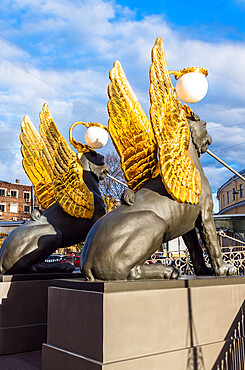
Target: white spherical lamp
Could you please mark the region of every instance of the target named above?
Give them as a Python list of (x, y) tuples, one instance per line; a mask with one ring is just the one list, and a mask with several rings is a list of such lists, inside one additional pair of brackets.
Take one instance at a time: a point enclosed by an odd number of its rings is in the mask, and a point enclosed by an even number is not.
[(204, 98), (207, 93), (208, 89), (208, 83), (206, 77), (208, 73), (205, 69), (199, 68), (192, 67), (192, 68), (185, 69), (179, 72), (179, 75), (176, 76), (177, 80), (176, 89), (179, 99), (186, 103), (194, 103), (198, 102)]
[(108, 132), (104, 129), (100, 127), (95, 126), (91, 126), (86, 130), (85, 137), (85, 141), (87, 145), (94, 149), (99, 149), (105, 146), (108, 140)]

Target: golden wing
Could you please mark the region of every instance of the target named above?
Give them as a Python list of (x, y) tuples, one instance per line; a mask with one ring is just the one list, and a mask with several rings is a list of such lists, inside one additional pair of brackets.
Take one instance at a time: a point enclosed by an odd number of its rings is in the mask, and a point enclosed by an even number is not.
[(141, 188), (152, 176), (156, 169), (157, 162), (157, 150), (151, 125), (132, 89), (127, 80), (120, 63), (117, 60), (109, 74), (111, 82), (108, 88), (108, 94), (110, 99), (108, 103), (109, 123), (109, 133), (116, 149), (120, 157), (121, 165), (128, 187), (135, 191)]
[(179, 202), (187, 202), (195, 204), (199, 202), (201, 191), (201, 181), (199, 172), (196, 168), (190, 156), (188, 151), (190, 136), (190, 130), (183, 110), (171, 81), (165, 58), (162, 39), (158, 38), (152, 51), (152, 64), (150, 70), (150, 100), (151, 102), (150, 115), (152, 125), (159, 150), (160, 166), (162, 179), (167, 191), (171, 194), (173, 198)]
[(22, 131), (20, 137), (22, 145), (21, 147), (21, 151), (23, 158), (22, 164), (24, 169), (26, 173), (33, 185), (34, 189), (35, 195), (38, 201), (42, 208), (46, 208), (53, 204), (55, 201), (52, 182), (50, 176), (50, 166), (51, 164), (49, 155), (42, 140), (40, 136), (31, 122), (27, 115), (25, 117), (21, 124)]
[(53, 185), (55, 198), (57, 202), (66, 212), (72, 216), (84, 218), (92, 218), (94, 211), (94, 197), (92, 192), (88, 188), (83, 179), (83, 169), (80, 161), (75, 152), (70, 147), (64, 138), (60, 133), (54, 121), (47, 104), (44, 104), (42, 111), (40, 113), (40, 126), (39, 131), (52, 160), (52, 171), (51, 178)]

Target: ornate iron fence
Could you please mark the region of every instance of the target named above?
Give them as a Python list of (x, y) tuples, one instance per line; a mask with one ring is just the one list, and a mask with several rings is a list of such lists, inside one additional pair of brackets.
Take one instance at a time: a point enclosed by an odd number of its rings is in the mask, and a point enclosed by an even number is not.
[(151, 256), (151, 258), (146, 261), (146, 264), (151, 264), (160, 263), (168, 265), (173, 265), (180, 270), (181, 270), (182, 274), (186, 275), (190, 275), (194, 274), (193, 266), (187, 248), (186, 250), (179, 253), (174, 251), (172, 252), (160, 252), (162, 253), (157, 252)]
[[(245, 275), (245, 242), (237, 238), (234, 238), (228, 235), (222, 230), (221, 233), (219, 230), (218, 233), (219, 237), (226, 238), (225, 247), (221, 247), (223, 258), (224, 261), (233, 265), (237, 268), (238, 275)], [(194, 271), (193, 266), (188, 250), (180, 251), (162, 252), (157, 252), (151, 256), (151, 258), (147, 260), (146, 264), (156, 263), (160, 263), (168, 265), (173, 265), (181, 271), (183, 275), (193, 275)], [(208, 254), (204, 251), (204, 257), (207, 265), (210, 265)], [(219, 244), (224, 245), (223, 242)]]
[[(178, 252), (171, 252), (163, 253), (160, 258), (157, 254), (152, 255), (150, 259), (146, 261), (147, 264), (154, 263), (160, 263), (168, 265), (173, 265), (181, 271), (183, 275), (193, 275), (194, 271), (193, 266), (188, 250), (186, 250), (179, 255), (178, 256)], [(224, 261), (233, 265), (237, 268), (238, 275), (245, 275), (245, 250), (236, 250), (239, 248), (230, 247), (231, 250), (222, 252), (223, 258)], [(209, 264), (209, 260), (208, 255), (204, 252), (204, 257), (207, 264)]]

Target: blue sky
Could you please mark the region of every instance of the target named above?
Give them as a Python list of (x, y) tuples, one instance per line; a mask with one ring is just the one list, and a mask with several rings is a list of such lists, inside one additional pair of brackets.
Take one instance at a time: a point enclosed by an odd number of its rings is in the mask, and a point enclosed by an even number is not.
[[(184, 26), (193, 27), (192, 31), (199, 38), (205, 39), (212, 38), (213, 40), (219, 37), (226, 37), (230, 39), (243, 41), (245, 28), (244, 23), (244, 1), (212, 0), (202, 1), (204, 0), (174, 2), (169, 0), (155, 1), (156, 0), (150, 2), (146, 0), (140, 1), (125, 0), (120, 2), (121, 5), (127, 6), (136, 13), (136, 19), (140, 20), (147, 15), (153, 15), (157, 14), (163, 16), (166, 21), (178, 28)], [(203, 30), (203, 33), (199, 32)]]
[[(29, 183), (21, 165), (21, 155), (19, 149), (20, 123), (26, 113), (37, 128), (39, 123), (38, 116), (44, 102), (48, 103), (60, 131), (67, 138), (70, 125), (77, 120), (88, 121), (96, 121), (107, 124), (107, 96), (108, 74), (115, 60), (120, 60), (128, 79), (147, 114), (149, 110), (149, 100), (148, 96), (149, 80), (148, 76), (151, 59), (151, 50), (157, 37), (163, 38), (169, 69), (179, 69), (191, 66), (200, 66), (209, 70), (208, 80), (209, 88), (207, 96), (199, 103), (190, 105), (192, 109), (208, 122), (208, 129), (213, 139), (210, 149), (239, 171), (245, 167), (245, 21), (245, 0), (223, 1), (156, 1), (50, 0), (11, 0), (2, 0), (0, 6), (0, 179), (13, 182), (17, 177), (24, 183)], [(201, 160), (214, 193), (221, 184), (229, 178), (232, 174), (205, 153)], [(84, 132), (74, 131), (77, 139), (82, 138)], [(103, 152), (112, 150), (112, 144), (108, 143)]]

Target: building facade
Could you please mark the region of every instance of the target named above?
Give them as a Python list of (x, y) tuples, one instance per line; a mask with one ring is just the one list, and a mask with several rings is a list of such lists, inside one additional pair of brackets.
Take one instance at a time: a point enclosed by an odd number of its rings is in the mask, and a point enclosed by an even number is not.
[[(245, 214), (245, 182), (236, 175), (232, 177), (219, 188), (217, 192), (217, 197), (219, 201), (219, 214)], [(245, 169), (239, 172), (245, 178)]]
[(30, 185), (23, 185), (19, 183), (19, 179), (14, 183), (0, 181), (0, 221), (22, 221), (29, 220), (31, 213), (34, 208), (39, 208), (38, 202), (35, 200), (34, 194)]

